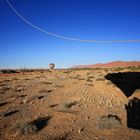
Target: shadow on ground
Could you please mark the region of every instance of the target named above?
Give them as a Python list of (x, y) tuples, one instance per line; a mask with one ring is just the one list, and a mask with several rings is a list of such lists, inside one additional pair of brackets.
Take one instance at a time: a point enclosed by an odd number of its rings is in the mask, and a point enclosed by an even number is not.
[(127, 72), (121, 73), (122, 72), (118, 73), (115, 73), (109, 74), (104, 77), (108, 80), (109, 80), (119, 88), (124, 93), (126, 97), (130, 97), (134, 92), (136, 89), (140, 89), (140, 72)]
[[(134, 92), (136, 89), (140, 89), (140, 72), (127, 72), (121, 73), (121, 72), (119, 73), (115, 73), (109, 74), (105, 76), (106, 79), (111, 81), (114, 84), (123, 92), (126, 97), (128, 97), (132, 96)], [(136, 129), (140, 130), (140, 99), (139, 99), (135, 97), (133, 99), (129, 101), (128, 105), (125, 105), (125, 107), (127, 114), (127, 126), (130, 128)]]
[(140, 99), (136, 98), (133, 98), (133, 99), (129, 101), (128, 105), (125, 106), (127, 113), (127, 126), (130, 128), (136, 129), (140, 130)]
[(48, 123), (48, 121), (53, 117), (41, 117), (43, 118), (39, 118), (31, 122), (31, 124), (35, 125), (37, 127), (38, 131), (44, 128)]

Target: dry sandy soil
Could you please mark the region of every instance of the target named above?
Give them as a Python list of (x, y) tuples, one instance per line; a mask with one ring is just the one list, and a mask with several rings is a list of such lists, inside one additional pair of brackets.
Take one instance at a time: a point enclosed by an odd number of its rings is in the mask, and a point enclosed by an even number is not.
[(96, 70), (88, 69), (86, 70), (55, 70), (51, 72), (47, 71), (19, 72), (21, 73), (0, 74), (0, 139), (3, 140), (139, 140), (140, 138), (140, 70), (134, 70), (124, 69), (120, 71), (112, 70), (101, 70), (103, 69)]

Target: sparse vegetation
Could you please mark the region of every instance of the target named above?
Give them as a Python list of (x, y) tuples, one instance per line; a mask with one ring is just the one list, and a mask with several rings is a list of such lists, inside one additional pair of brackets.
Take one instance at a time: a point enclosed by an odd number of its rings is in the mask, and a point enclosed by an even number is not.
[(68, 70), (63, 72), (64, 74), (68, 74), (72, 72), (71, 70)]
[[(90, 137), (94, 138), (94, 136), (88, 128), (92, 128), (92, 131), (97, 131), (97, 135), (99, 138), (104, 136), (105, 132), (107, 132), (108, 138), (113, 139), (118, 133), (130, 131), (124, 122), (129, 118), (128, 123), (134, 124), (132, 120), (135, 120), (135, 127), (138, 123), (138, 119), (134, 118), (139, 115), (138, 107), (132, 107), (132, 102), (129, 103), (129, 107), (125, 105), (127, 100), (127, 96), (133, 95), (133, 97), (139, 98), (139, 88), (140, 72), (131, 72), (127, 68), (123, 71), (116, 72), (114, 68), (108, 70), (107, 74), (104, 69), (96, 70), (70, 70), (73, 72), (67, 73), (67, 69), (63, 70), (56, 70), (52, 72), (52, 73), (46, 70), (44, 72), (40, 71), (34, 71), (30, 76), (30, 73), (18, 74), (7, 75), (3, 75), (0, 78), (0, 91), (6, 94), (1, 94), (0, 105), (1, 112), (0, 115), (0, 121), (1, 127), (0, 132), (0, 139), (2, 139), (1, 134), (7, 133), (4, 138), (9, 139), (13, 138), (21, 140), (26, 138), (33, 139), (39, 138), (40, 140), (46, 138), (48, 139), (56, 137), (58, 139), (60, 132), (64, 133), (71, 130), (75, 134), (79, 133), (74, 138), (88, 139)], [(50, 116), (50, 113), (54, 115), (53, 119), (48, 124), (47, 118), (42, 120), (40, 123), (39, 119), (42, 116)], [(128, 133), (124, 136), (129, 139), (132, 133)], [(73, 133), (69, 133), (69, 138), (73, 138)], [(53, 134), (50, 132), (57, 132), (58, 135), (52, 136)], [(139, 135), (137, 130), (135, 133), (136, 139)], [(20, 80), (15, 82), (14, 78), (18, 78)], [(136, 105), (138, 103), (138, 99), (135, 102)], [(109, 133), (113, 131), (113, 136)], [(100, 135), (98, 134), (98, 130), (100, 130)], [(119, 138), (124, 138), (123, 135)], [(39, 77), (36, 80), (35, 77)], [(29, 78), (27, 82), (26, 78)], [(90, 136), (87, 138), (86, 135)], [(113, 129), (118, 129), (117, 131)], [(127, 118), (124, 118), (125, 115)], [(131, 97), (128, 99), (132, 99)], [(128, 116), (126, 116), (127, 112)], [(9, 132), (8, 130), (12, 130)], [(45, 136), (41, 134), (45, 134)]]
[(97, 81), (105, 81), (105, 78), (102, 76), (100, 76), (94, 79)]
[(87, 78), (86, 80), (87, 82), (91, 82), (93, 81), (89, 78)]
[(106, 116), (102, 116), (100, 119), (99, 126), (100, 129), (114, 129), (120, 127), (122, 125), (121, 120), (117, 115), (110, 115)]
[(63, 105), (65, 108), (70, 108), (75, 105), (79, 103), (77, 101), (73, 101), (71, 102), (64, 102)]
[(3, 117), (7, 117), (19, 112), (19, 110), (13, 110), (15, 109), (11, 110), (10, 110), (6, 112), (1, 113), (2, 118)]
[(78, 80), (85, 80), (85, 78), (80, 77), (78, 78), (76, 79)]
[(52, 82), (44, 81), (42, 82), (41, 83), (41, 84), (50, 85), (52, 84)]
[(1, 73), (6, 74), (19, 73), (17, 70), (1, 70), (0, 69)]
[(0, 107), (5, 105), (9, 103), (7, 102), (1, 102), (0, 105)]
[(4, 94), (5, 93), (11, 89), (11, 86), (5, 85), (1, 87), (0, 88), (0, 94)]
[(49, 120), (51, 117), (41, 117), (43, 118), (38, 118), (30, 122), (19, 122), (11, 129), (11, 133), (14, 133), (14, 135), (21, 135), (19, 136), (24, 135), (35, 134), (36, 132), (41, 130), (42, 129), (47, 125)]

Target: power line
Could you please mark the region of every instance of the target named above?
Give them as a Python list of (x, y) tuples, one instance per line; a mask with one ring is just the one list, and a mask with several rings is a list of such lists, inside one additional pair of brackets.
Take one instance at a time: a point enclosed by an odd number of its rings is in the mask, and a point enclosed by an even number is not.
[(121, 42), (119, 43), (132, 42), (140, 42), (140, 40), (104, 40), (106, 41), (102, 40), (86, 40), (70, 37), (61, 35), (50, 32), (41, 28), (42, 27), (36, 26), (36, 25), (32, 23), (19, 13), (9, 1), (10, 0), (6, 0), (6, 1), (16, 15), (26, 23), (39, 31), (55, 37), (67, 40), (69, 40), (82, 42), (86, 42), (101, 43), (117, 43)]

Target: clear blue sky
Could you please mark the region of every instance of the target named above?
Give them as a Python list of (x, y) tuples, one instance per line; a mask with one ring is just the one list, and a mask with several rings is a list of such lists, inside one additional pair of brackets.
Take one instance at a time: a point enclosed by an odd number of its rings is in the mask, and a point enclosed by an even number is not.
[[(48, 64), (52, 62), (55, 63), (58, 68), (69, 67), (76, 65), (86, 64), (101, 63), (112, 61), (121, 60), (129, 61), (134, 60), (140, 60), (140, 43), (91, 43), (71, 41), (58, 38), (48, 35), (37, 30), (27, 24), (16, 15), (9, 6), (6, 2), (6, 0), (0, 0), (0, 68), (16, 68), (25, 67), (30, 68), (32, 67), (37, 68), (44, 67), (48, 67)], [(140, 0), (9, 0), (12, 5), (16, 8), (16, 10), (32, 23), (44, 29), (45, 30), (69, 37), (74, 37), (82, 39), (101, 40), (127, 40), (140, 39)]]

